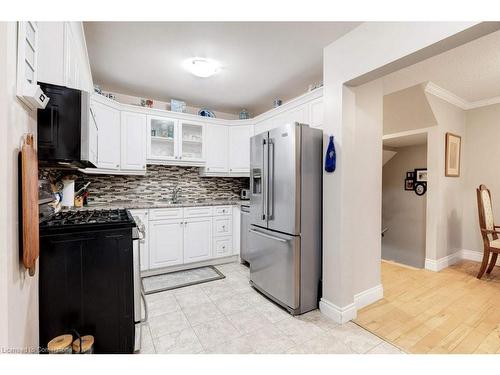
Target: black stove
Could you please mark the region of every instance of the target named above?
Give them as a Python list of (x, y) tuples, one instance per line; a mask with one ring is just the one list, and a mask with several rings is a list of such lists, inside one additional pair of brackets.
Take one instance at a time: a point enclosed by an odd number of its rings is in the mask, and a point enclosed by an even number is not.
[(60, 212), (41, 222), (39, 226), (41, 234), (56, 233), (61, 233), (75, 231), (98, 230), (102, 229), (123, 228), (136, 226), (134, 220), (128, 211), (124, 209), (110, 209), (108, 210), (88, 210), (66, 211)]
[(39, 332), (40, 344), (43, 349), (52, 338), (65, 333), (77, 332), (81, 335), (92, 335), (95, 339), (94, 353), (131, 353), (135, 350), (136, 337), (140, 324), (140, 248), (139, 241), (135, 239), (135, 221), (126, 209), (114, 209), (112, 210), (79, 210), (59, 212), (48, 219), (40, 222), (39, 293)]

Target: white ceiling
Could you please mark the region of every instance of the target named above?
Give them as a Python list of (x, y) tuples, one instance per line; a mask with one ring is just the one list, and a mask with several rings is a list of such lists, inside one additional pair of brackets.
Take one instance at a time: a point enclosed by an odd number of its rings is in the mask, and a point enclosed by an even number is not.
[(386, 94), (426, 81), (430, 81), (469, 102), (474, 102), (500, 96), (500, 31), (497, 31), (451, 50), (386, 76), (383, 78), (384, 90)]
[[(84, 26), (94, 82), (100, 84), (105, 89), (131, 95), (168, 101), (172, 98), (183, 100), (194, 106), (207, 106), (214, 110), (236, 113), (245, 107), (255, 115), (272, 107), (272, 103), (275, 98), (286, 100), (304, 93), (310, 83), (322, 82), (323, 48), (357, 26), (357, 22), (203, 22), (85, 22)], [(191, 57), (203, 57), (216, 59), (224, 68), (212, 78), (197, 78), (181, 68), (182, 61)]]

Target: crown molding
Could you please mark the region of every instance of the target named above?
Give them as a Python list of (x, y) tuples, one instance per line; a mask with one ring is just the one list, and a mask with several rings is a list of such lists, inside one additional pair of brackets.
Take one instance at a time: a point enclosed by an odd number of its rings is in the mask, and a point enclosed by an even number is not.
[(468, 110), (482, 107), (500, 103), (500, 96), (495, 97), (481, 100), (477, 101), (470, 102), (458, 96), (450, 91), (443, 88), (439, 86), (432, 82), (428, 82), (425, 86), (425, 92), (435, 96), (443, 100), (464, 110)]

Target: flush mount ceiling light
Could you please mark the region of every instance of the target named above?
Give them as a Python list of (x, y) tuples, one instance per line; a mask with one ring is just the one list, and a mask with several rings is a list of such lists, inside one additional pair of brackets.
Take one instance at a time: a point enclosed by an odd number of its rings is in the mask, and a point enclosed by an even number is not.
[(184, 69), (185, 69), (197, 77), (206, 78), (211, 76), (218, 72), (220, 65), (215, 61), (210, 59), (195, 57), (196, 58), (191, 58), (184, 61), (183, 65)]

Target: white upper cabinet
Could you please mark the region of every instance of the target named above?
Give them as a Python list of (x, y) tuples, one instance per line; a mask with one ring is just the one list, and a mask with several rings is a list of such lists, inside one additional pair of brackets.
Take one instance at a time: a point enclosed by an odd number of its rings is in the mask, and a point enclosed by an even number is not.
[(121, 158), (121, 132), (120, 111), (114, 108), (110, 107), (98, 102), (92, 101), (92, 109), (98, 128), (98, 168), (115, 170), (120, 168)]
[(193, 121), (179, 120), (179, 134), (180, 138), (179, 143), (179, 160), (190, 162), (205, 162), (205, 125), (202, 123)]
[(296, 122), (304, 124), (309, 124), (309, 103), (305, 103), (288, 111), (287, 112), (284, 117), (285, 119), (284, 123), (292, 123)]
[(167, 117), (147, 115), (147, 158), (150, 163), (158, 164), (201, 166), (205, 164), (205, 124), (201, 122), (182, 120)]
[(178, 159), (178, 142), (177, 138), (178, 124), (178, 120), (170, 118), (157, 116), (147, 116), (147, 132), (148, 136), (147, 151), (147, 158), (151, 160), (165, 161)]
[(98, 164), (98, 151), (99, 143), (98, 139), (99, 133), (98, 126), (94, 112), (93, 105), (89, 106), (88, 122), (89, 120), (87, 143), (83, 143), (82, 147), (87, 147), (88, 160), (92, 163), (97, 166)]
[(65, 86), (89, 92), (93, 92), (93, 85), (82, 22), (39, 22), (39, 71), (38, 80), (41, 82)]
[(324, 109), (323, 102), (323, 98), (321, 97), (314, 100), (309, 103), (309, 112), (310, 118), (309, 123), (311, 127), (321, 128), (323, 127)]
[(224, 174), (228, 172), (228, 149), (227, 145), (228, 139), (228, 127), (223, 125), (215, 125), (211, 124), (206, 127), (206, 157), (205, 174)]
[(249, 175), (250, 169), (250, 139), (253, 135), (253, 126), (230, 126), (228, 129), (228, 149), (229, 158), (228, 162), (230, 174), (234, 174)]
[(147, 124), (146, 115), (129, 112), (121, 112), (121, 170), (133, 170), (146, 171), (146, 126)]

